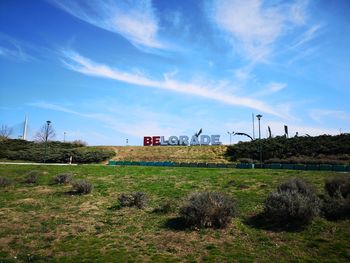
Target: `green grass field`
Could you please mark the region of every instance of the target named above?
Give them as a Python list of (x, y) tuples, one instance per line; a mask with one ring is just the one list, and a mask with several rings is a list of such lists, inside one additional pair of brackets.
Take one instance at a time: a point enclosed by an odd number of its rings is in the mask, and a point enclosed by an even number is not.
[[(11, 178), (15, 182), (11, 186), (0, 188), (0, 262), (126, 262), (176, 262), (180, 261), (235, 262), (350, 262), (350, 219), (334, 222), (319, 218), (303, 230), (287, 231), (267, 229), (256, 225), (250, 219), (262, 210), (264, 198), (282, 181), (294, 176), (304, 178), (315, 186), (318, 194), (323, 194), (323, 184), (326, 177), (334, 175), (330, 172), (292, 171), (284, 170), (256, 170), (152, 167), (114, 167), (90, 165), (74, 166), (36, 166), (0, 165), (0, 176)], [(167, 202), (171, 202), (175, 207), (179, 207), (188, 194), (203, 190), (223, 191), (235, 197), (239, 202), (240, 216), (234, 219), (226, 229), (213, 229), (195, 230), (183, 229), (178, 223), (176, 211), (165, 214), (154, 213), (153, 209)], [(77, 179), (86, 179), (92, 182), (94, 186), (92, 193), (87, 195), (69, 195), (70, 186), (52, 185), (51, 180), (55, 175), (64, 172), (72, 172)], [(150, 206), (143, 210), (135, 208), (118, 208), (118, 197), (121, 192), (142, 191), (150, 196)], [(36, 170), (42, 172), (37, 185), (27, 185), (22, 182), (27, 171)]]

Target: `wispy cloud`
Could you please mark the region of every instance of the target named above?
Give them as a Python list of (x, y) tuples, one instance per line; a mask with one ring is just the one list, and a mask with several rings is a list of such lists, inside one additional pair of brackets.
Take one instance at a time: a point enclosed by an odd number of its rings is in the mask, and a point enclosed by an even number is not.
[(288, 25), (299, 26), (304, 24), (305, 16), (305, 10), (307, 1), (297, 1), (293, 4), (276, 4), (269, 6), (261, 0), (248, 0), (244, 1), (236, 0), (215, 0), (210, 15), (217, 26), (225, 32), (227, 32), (229, 37), (234, 43), (234, 47), (240, 47), (244, 55), (251, 60), (256, 61), (264, 60), (272, 51), (274, 42), (285, 32)]
[(50, 0), (52, 3), (68, 13), (88, 23), (111, 32), (120, 34), (136, 46), (152, 48), (166, 48), (157, 38), (157, 35), (159, 27), (157, 18), (154, 11), (151, 0), (142, 0), (120, 1), (106, 0), (102, 1), (98, 0), (81, 1), (73, 0)]
[(319, 122), (325, 118), (329, 118), (341, 120), (350, 121), (350, 114), (340, 110), (336, 110), (320, 109), (314, 109), (309, 112), (309, 116), (314, 120)]
[(257, 96), (263, 96), (270, 95), (274, 93), (276, 93), (286, 88), (287, 86), (287, 84), (285, 83), (271, 82), (266, 85), (264, 89), (263, 89), (254, 95)]
[(62, 52), (63, 56), (63, 60), (62, 61), (68, 69), (79, 72), (83, 74), (100, 77), (112, 79), (119, 81), (146, 87), (156, 88), (198, 96), (228, 104), (230, 105), (246, 107), (268, 113), (278, 116), (283, 117), (283, 113), (277, 111), (272, 107), (262, 101), (248, 97), (237, 96), (220, 87), (220, 83), (217, 83), (218, 86), (211, 86), (192, 83), (186, 83), (178, 81), (165, 73), (163, 80), (155, 80), (143, 75), (121, 71), (104, 64), (97, 63), (73, 51), (66, 50)]
[[(53, 103), (41, 102), (29, 103), (29, 106), (66, 113), (100, 122), (107, 128), (128, 136), (133, 136), (139, 138), (145, 135), (149, 135), (160, 134), (166, 136), (177, 134), (182, 134), (183, 130), (179, 127), (183, 127), (187, 126), (182, 123), (182, 125), (178, 124), (183, 121), (169, 116), (164, 119), (170, 119), (173, 121), (169, 122), (163, 121), (164, 118), (160, 118), (159, 117), (158, 113), (148, 112), (148, 114), (139, 114), (139, 109), (134, 110), (129, 108), (127, 120), (116, 116), (116, 114), (112, 114), (91, 112), (86, 112), (74, 110), (70, 108)], [(132, 119), (131, 116), (137, 117)], [(143, 119), (139, 119), (141, 115)], [(161, 122), (158, 121), (161, 119)]]
[(315, 38), (315, 37), (319, 31), (322, 27), (321, 24), (316, 24), (307, 29), (297, 40), (290, 48), (293, 49), (299, 47), (304, 44), (310, 41)]
[(1, 35), (0, 36), (0, 57), (6, 57), (6, 58), (24, 62), (34, 59), (33, 57), (23, 50), (23, 49), (19, 42), (11, 38), (7, 37), (6, 38)]

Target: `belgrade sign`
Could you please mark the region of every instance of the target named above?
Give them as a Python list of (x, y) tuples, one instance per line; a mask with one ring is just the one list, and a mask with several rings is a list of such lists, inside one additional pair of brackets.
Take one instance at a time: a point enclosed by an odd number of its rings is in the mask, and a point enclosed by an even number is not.
[(144, 146), (159, 146), (176, 145), (185, 146), (192, 145), (190, 146), (199, 145), (221, 145), (220, 139), (220, 135), (202, 135), (198, 136), (194, 134), (191, 138), (191, 139), (187, 136), (171, 136), (166, 140), (164, 136), (145, 136), (144, 139)]

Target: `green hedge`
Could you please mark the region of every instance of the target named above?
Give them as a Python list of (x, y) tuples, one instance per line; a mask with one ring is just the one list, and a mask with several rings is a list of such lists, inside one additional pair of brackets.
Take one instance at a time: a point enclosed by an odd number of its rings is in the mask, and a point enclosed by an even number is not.
[(50, 163), (68, 163), (71, 155), (73, 158), (73, 163), (98, 163), (114, 156), (115, 152), (107, 149), (95, 147), (86, 147), (78, 144), (72, 143), (52, 142), (48, 142), (46, 148), (45, 143), (37, 143), (29, 141), (19, 140), (15, 139), (15, 140), (11, 139), (0, 141), (0, 157), (1, 159), (29, 161), (38, 162), (42, 162), (45, 160)]
[[(260, 160), (259, 151), (261, 145), (264, 164), (265, 163), (308, 164), (337, 164), (341, 165), (350, 164), (350, 134), (342, 134), (337, 136), (325, 135), (314, 137), (299, 137), (287, 138), (282, 136), (268, 139), (256, 140), (248, 142), (240, 142), (227, 148), (226, 156), (232, 161), (247, 160), (249, 159)], [(248, 163), (248, 161), (240, 161), (244, 163)]]

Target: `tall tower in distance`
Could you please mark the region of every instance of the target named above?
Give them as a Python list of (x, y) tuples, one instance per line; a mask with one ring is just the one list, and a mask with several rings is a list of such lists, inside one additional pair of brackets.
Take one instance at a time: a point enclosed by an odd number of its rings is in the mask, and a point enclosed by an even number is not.
[(23, 137), (22, 135), (23, 140), (27, 140), (27, 133), (28, 119), (26, 114), (25, 117), (23, 129)]

